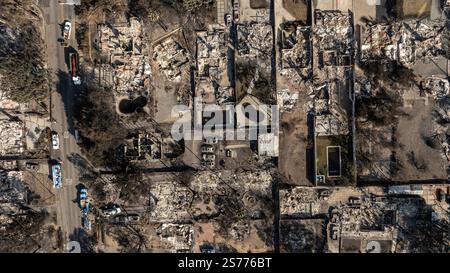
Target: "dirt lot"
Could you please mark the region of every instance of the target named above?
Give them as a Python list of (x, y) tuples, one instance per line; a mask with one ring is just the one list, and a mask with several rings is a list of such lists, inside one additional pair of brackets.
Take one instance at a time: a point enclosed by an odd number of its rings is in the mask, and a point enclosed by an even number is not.
[[(440, 152), (427, 146), (422, 138), (422, 135), (431, 135), (432, 118), (431, 113), (433, 106), (433, 101), (429, 100), (429, 105), (425, 105), (425, 102), (421, 100), (410, 101), (412, 107), (404, 108), (405, 112), (410, 115), (400, 119), (398, 127), (398, 140), (401, 146), (397, 151), (398, 159), (402, 162), (403, 168), (394, 179), (400, 181), (417, 180), (446, 179), (445, 161), (441, 158)], [(414, 166), (411, 161), (412, 152), (419, 165), (423, 165), (423, 168), (418, 168)]]
[[(287, 182), (296, 185), (312, 185), (313, 180), (307, 179), (312, 176), (311, 173), (313, 168), (312, 147), (312, 143), (308, 143), (308, 137), (307, 114), (301, 108), (297, 107), (293, 112), (284, 114), (281, 119), (280, 147), (279, 166), (280, 171), (287, 178)], [(311, 152), (308, 152), (309, 148), (311, 148)], [(300, 100), (298, 105), (301, 105)]]
[[(257, 232), (263, 228), (264, 228), (264, 221), (256, 221), (250, 221), (250, 230), (243, 240), (236, 240), (228, 238), (225, 238), (214, 232), (214, 225), (212, 222), (204, 223), (196, 223), (194, 226), (194, 239), (195, 243), (193, 252), (197, 253), (200, 252), (200, 246), (206, 243), (216, 248), (216, 252), (226, 252), (249, 253), (249, 252), (256, 253), (260, 253), (274, 251), (269, 239), (266, 243)], [(270, 233), (274, 231), (264, 229), (264, 233)]]
[(24, 180), (29, 187), (31, 191), (35, 193), (35, 197), (32, 202), (33, 205), (46, 206), (54, 204), (56, 199), (54, 190), (51, 185), (51, 181), (47, 175), (35, 172), (24, 171)]

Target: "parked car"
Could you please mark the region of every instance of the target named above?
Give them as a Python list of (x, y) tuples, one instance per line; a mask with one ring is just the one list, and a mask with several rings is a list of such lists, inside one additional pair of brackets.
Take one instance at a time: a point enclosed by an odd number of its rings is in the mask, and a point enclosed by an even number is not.
[(127, 220), (130, 222), (138, 222), (140, 220), (140, 216), (136, 214), (130, 214), (127, 216)]
[(204, 164), (202, 165), (207, 167), (210, 168), (214, 168), (215, 166), (215, 162), (213, 161), (208, 161), (201, 163)]
[(203, 154), (202, 157), (204, 161), (214, 161), (216, 157), (214, 154)]
[(58, 150), (60, 147), (59, 142), (59, 138), (57, 133), (56, 132), (52, 132), (52, 147), (54, 150)]
[(232, 23), (233, 18), (231, 14), (227, 13), (225, 16), (225, 22), (227, 26), (230, 26)]
[(226, 155), (227, 157), (231, 157), (233, 158), (237, 156), (237, 155), (236, 151), (229, 149), (226, 150)]
[(66, 20), (64, 23), (63, 35), (63, 39), (66, 41), (70, 39), (72, 27), (72, 25), (70, 21)]
[(205, 138), (204, 141), (205, 143), (210, 144), (216, 144), (218, 143), (218, 139), (217, 137), (213, 137), (211, 138)]
[(27, 162), (25, 165), (27, 170), (32, 171), (38, 171), (39, 169), (39, 164), (30, 162)]
[(107, 208), (106, 207), (103, 211), (104, 215), (107, 216), (107, 217), (116, 215), (121, 213), (122, 211), (120, 207), (121, 206), (115, 205), (112, 206)]
[(214, 153), (215, 149), (214, 150), (214, 146), (208, 145), (203, 145), (201, 151), (202, 149), (202, 153)]

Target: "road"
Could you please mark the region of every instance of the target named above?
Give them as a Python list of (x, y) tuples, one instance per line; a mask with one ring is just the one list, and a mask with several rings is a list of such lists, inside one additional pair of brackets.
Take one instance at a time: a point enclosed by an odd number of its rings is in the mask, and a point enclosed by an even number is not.
[(78, 90), (72, 83), (68, 75), (68, 67), (66, 61), (68, 57), (68, 49), (61, 46), (58, 40), (62, 35), (62, 30), (61, 25), (65, 19), (72, 21), (72, 31), (70, 45), (76, 51), (75, 32), (75, 25), (74, 21), (75, 17), (74, 6), (70, 5), (61, 5), (55, 0), (38, 0), (38, 5), (41, 9), (43, 13), (45, 24), (45, 33), (44, 37), (47, 47), (48, 65), (52, 70), (55, 76), (55, 88), (51, 95), (51, 110), (52, 130), (57, 132), (60, 140), (60, 149), (52, 151), (52, 158), (61, 162), (62, 166), (62, 188), (56, 190), (57, 223), (61, 228), (65, 238), (64, 243), (66, 246), (69, 241), (76, 240), (81, 226), (81, 218), (80, 209), (75, 201), (77, 196), (78, 172), (73, 163), (68, 160), (68, 156), (75, 153), (80, 154), (79, 148), (73, 135), (73, 124), (72, 113), (74, 93)]

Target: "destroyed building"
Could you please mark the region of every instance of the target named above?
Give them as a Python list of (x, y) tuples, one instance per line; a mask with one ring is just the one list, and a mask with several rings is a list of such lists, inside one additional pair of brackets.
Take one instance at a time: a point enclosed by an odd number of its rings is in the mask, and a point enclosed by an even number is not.
[(165, 182), (153, 183), (149, 190), (149, 201), (150, 217), (152, 221), (161, 222), (171, 222), (190, 219), (189, 208), (193, 198), (192, 193), (187, 187), (183, 187), (174, 182), (169, 181)]
[(189, 60), (188, 53), (179, 42), (175, 41), (173, 37), (169, 37), (156, 45), (153, 49), (153, 61), (157, 63), (159, 70), (163, 72), (167, 79), (174, 81), (175, 83), (179, 83), (182, 79), (182, 74), (186, 72), (186, 68), (188, 64)]
[[(0, 215), (5, 218), (9, 217), (6, 215), (11, 215), (20, 214), (24, 208), (27, 202), (28, 193), (28, 189), (23, 180), (23, 172), (0, 170)], [(3, 220), (1, 224), (4, 224)]]
[(287, 69), (304, 68), (308, 68), (311, 64), (311, 47), (312, 49), (311, 40), (311, 28), (308, 26), (304, 26), (298, 22), (293, 22), (285, 22), (280, 26), (281, 32), (281, 57), (280, 61), (282, 70)]
[(214, 25), (210, 25), (206, 31), (201, 31), (197, 32), (197, 71), (198, 71), (196, 87), (196, 96), (201, 98), (205, 104), (216, 104), (218, 105), (231, 104), (235, 102), (234, 88), (232, 86), (232, 78), (230, 64), (230, 60), (232, 52), (229, 46), (230, 33), (223, 27)]
[(313, 107), (311, 111), (314, 115), (314, 144), (316, 185), (323, 185), (327, 183), (354, 183), (354, 176), (352, 152), (352, 136), (351, 131), (353, 119), (352, 101), (353, 91), (353, 82), (352, 67), (354, 55), (354, 43), (352, 19), (352, 14), (338, 11), (324, 11), (316, 10), (315, 15), (316, 25), (314, 29), (313, 43), (315, 51), (314, 56), (316, 68), (314, 72), (315, 79), (313, 91)]
[(273, 37), (272, 28), (269, 24), (263, 23), (252, 22), (244, 25), (241, 24), (237, 26), (238, 48), (237, 47), (239, 56), (255, 57), (266, 58), (272, 55), (273, 43), (272, 45)]
[[(316, 188), (304, 187), (297, 187), (280, 190), (280, 211), (281, 215), (280, 226), (281, 245), (289, 251), (302, 252), (317, 252), (346, 253), (350, 252), (363, 253), (371, 252), (382, 253), (405, 252), (418, 251), (417, 246), (413, 246), (414, 242), (424, 240), (429, 236), (426, 232), (412, 235), (417, 230), (432, 228), (435, 224), (449, 221), (448, 214), (444, 209), (449, 206), (445, 197), (448, 191), (448, 185), (408, 185), (404, 186), (353, 188), (353, 187)], [(300, 240), (290, 228), (295, 227), (317, 244), (313, 244), (309, 241)], [(437, 239), (446, 231), (440, 230), (435, 235)], [(444, 246), (440, 251), (446, 251)]]
[(160, 139), (147, 132), (139, 132), (134, 136), (130, 137), (129, 139), (125, 140), (125, 144), (123, 144), (123, 151), (125, 159), (131, 161), (136, 161), (143, 160), (152, 161), (157, 160), (161, 158), (161, 148), (162, 144)]
[(193, 242), (193, 232), (194, 232), (192, 224), (178, 224), (164, 223), (159, 226), (157, 230), (157, 234), (161, 239), (162, 241), (167, 243), (170, 245), (169, 249), (176, 253), (192, 252)]
[(330, 66), (349, 66), (353, 64), (355, 51), (354, 48), (354, 35), (352, 13), (345, 13), (338, 11), (326, 10), (328, 11), (315, 10), (314, 44), (318, 57), (317, 59), (319, 68)]
[(276, 95), (274, 92), (274, 87), (272, 81), (273, 39), (274, 39), (271, 24), (264, 22), (253, 22), (237, 25), (237, 34), (235, 62), (236, 74), (236, 95), (239, 101), (249, 93), (256, 97), (261, 101), (268, 105), (272, 105), (276, 99)]
[(418, 61), (425, 61), (429, 58), (433, 58), (441, 55), (445, 55), (445, 48), (444, 27), (441, 21), (433, 21), (425, 19), (426, 20), (407, 20), (390, 24), (381, 23), (377, 24), (367, 24), (361, 27), (361, 60), (363, 63), (380, 62), (396, 62), (406, 67), (411, 67)]
[(4, 156), (7, 155), (21, 155), (24, 151), (24, 144), (23, 140), (24, 134), (24, 124), (20, 121), (14, 121), (7, 119), (0, 119), (0, 155)]
[(426, 78), (420, 83), (422, 92), (431, 97), (435, 102), (435, 108), (433, 113), (435, 122), (432, 134), (427, 140), (429, 145), (434, 147), (440, 150), (442, 157), (447, 163), (447, 168), (450, 168), (450, 131), (446, 125), (450, 122), (450, 85), (448, 80), (444, 78), (435, 76)]
[(140, 21), (136, 18), (119, 18), (112, 22), (105, 24), (99, 25), (96, 39), (98, 48), (102, 57), (111, 67), (104, 70), (107, 75), (106, 79), (106, 83), (114, 88), (116, 95), (127, 95), (133, 98), (142, 95), (148, 95), (150, 86), (151, 69), (150, 60), (145, 54), (146, 47), (142, 39), (142, 26)]
[(279, 47), (280, 55), (278, 62), (279, 71), (280, 75), (284, 76), (288, 82), (292, 82), (292, 84), (297, 85), (302, 81), (310, 78), (312, 70), (312, 51), (311, 28), (310, 26), (304, 26), (302, 22), (298, 21), (288, 21), (282, 23), (279, 28), (281, 39)]

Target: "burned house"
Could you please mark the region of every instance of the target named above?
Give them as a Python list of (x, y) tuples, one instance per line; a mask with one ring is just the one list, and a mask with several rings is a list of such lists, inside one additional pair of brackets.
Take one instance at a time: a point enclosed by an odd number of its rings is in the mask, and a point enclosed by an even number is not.
[[(425, 240), (435, 240), (447, 232), (441, 229), (434, 230), (429, 233), (435, 224), (448, 225), (448, 213), (444, 211), (448, 206), (445, 196), (448, 195), (448, 185), (406, 185), (404, 186), (378, 187), (294, 187), (280, 190), (280, 243), (284, 252), (315, 252), (346, 253), (383, 253), (423, 251), (425, 245), (416, 244)], [(445, 251), (445, 243), (435, 249), (439, 251)], [(307, 240), (302, 240), (298, 233), (302, 234)]]
[(232, 80), (230, 64), (231, 49), (229, 47), (229, 32), (224, 28), (212, 25), (205, 31), (197, 32), (197, 67), (198, 73), (196, 82), (196, 97), (200, 97), (205, 104), (214, 104), (221, 105), (232, 104), (235, 102), (234, 91), (232, 84)]
[(111, 66), (105, 70), (107, 76), (105, 77), (106, 83), (112, 86), (116, 91), (117, 95), (127, 95), (134, 97), (144, 93), (150, 88), (148, 79), (151, 77), (151, 71), (150, 60), (144, 55), (145, 46), (142, 40), (142, 27), (141, 22), (135, 18), (126, 19), (120, 18), (111, 23), (99, 25), (96, 39), (98, 48), (102, 57)]
[(143, 161), (141, 160), (149, 161), (153, 161), (161, 159), (161, 151), (162, 147), (161, 140), (153, 135), (146, 132), (140, 132), (130, 137), (123, 146), (124, 158), (129, 161)]
[(19, 121), (13, 121), (9, 119), (0, 119), (0, 155), (4, 156), (5, 155), (21, 155), (24, 151), (25, 146), (23, 138), (25, 137), (24, 130), (24, 126), (23, 122)]
[(315, 19), (314, 38), (315, 50), (317, 50), (317, 59), (319, 68), (331, 66), (351, 66), (354, 62), (354, 55), (355, 53), (354, 46), (353, 13), (344, 13), (339, 11), (327, 10), (328, 11), (315, 10)]
[(354, 183), (352, 136), (351, 131), (353, 119), (353, 80), (352, 69), (354, 50), (353, 28), (352, 21), (352, 14), (348, 14), (337, 11), (316, 11), (316, 25), (314, 31), (314, 43), (316, 66), (314, 73), (316, 78), (313, 89), (314, 137), (315, 171), (315, 185), (324, 185), (328, 183)]
[(361, 27), (361, 49), (361, 62), (366, 63), (379, 62), (383, 63), (390, 62), (395, 62), (409, 68), (419, 61), (426, 61), (441, 55), (445, 55), (445, 48), (444, 27), (442, 22), (430, 20), (407, 20), (390, 24), (381, 23), (379, 24), (367, 24)]
[(151, 185), (149, 189), (149, 200), (150, 222), (157, 222), (165, 223), (172, 222), (177, 222), (191, 219), (189, 212), (189, 205), (192, 201), (193, 197), (192, 192), (186, 187), (181, 186), (176, 183), (177, 182), (166, 181), (162, 182), (156, 182)]
[(169, 37), (156, 45), (153, 49), (153, 61), (158, 65), (158, 70), (162, 71), (166, 78), (173, 81), (177, 83), (181, 81), (183, 72), (188, 71), (185, 69), (189, 61), (188, 53), (184, 47), (178, 42), (171, 37)]
[(285, 22), (280, 26), (281, 32), (281, 61), (281, 70), (290, 69), (309, 68), (311, 64), (311, 52), (312, 47), (311, 40), (311, 28), (308, 26), (304, 26), (299, 22)]
[(173, 252), (178, 253), (191, 252), (194, 241), (193, 240), (193, 234), (194, 232), (192, 224), (182, 224), (162, 223), (157, 229), (157, 234), (161, 240), (169, 245)]

